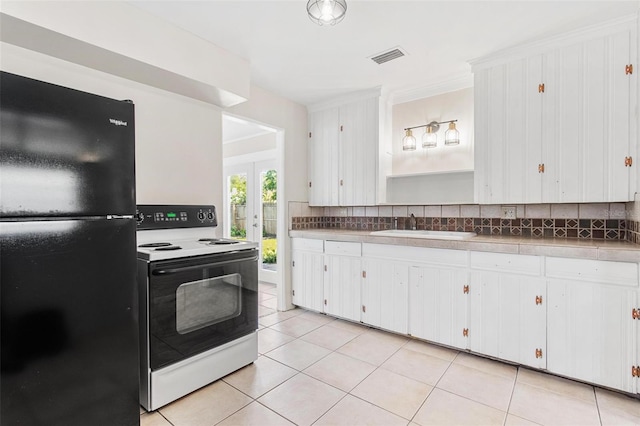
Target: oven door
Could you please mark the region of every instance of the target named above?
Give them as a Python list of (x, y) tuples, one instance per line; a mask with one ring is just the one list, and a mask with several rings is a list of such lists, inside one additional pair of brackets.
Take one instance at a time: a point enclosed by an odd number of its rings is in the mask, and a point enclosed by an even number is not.
[(253, 332), (258, 329), (258, 252), (254, 249), (227, 253), (155, 262), (150, 264), (149, 289), (149, 353), (151, 370), (156, 370), (226, 343)]

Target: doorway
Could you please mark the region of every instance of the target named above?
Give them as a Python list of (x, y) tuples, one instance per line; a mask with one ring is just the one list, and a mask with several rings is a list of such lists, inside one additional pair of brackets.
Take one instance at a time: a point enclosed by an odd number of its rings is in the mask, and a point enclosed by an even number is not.
[(259, 267), (259, 280), (266, 283), (277, 284), (279, 276), (278, 249), (278, 235), (277, 196), (278, 178), (277, 167), (275, 159), (259, 161), (247, 162), (225, 167), (224, 178), (225, 182), (226, 206), (225, 234), (231, 238), (246, 240), (258, 243), (260, 252)]

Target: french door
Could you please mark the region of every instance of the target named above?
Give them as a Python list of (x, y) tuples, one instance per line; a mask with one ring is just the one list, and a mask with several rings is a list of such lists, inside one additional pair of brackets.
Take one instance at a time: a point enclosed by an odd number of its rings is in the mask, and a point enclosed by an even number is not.
[(257, 242), (260, 250), (259, 264), (259, 280), (271, 283), (277, 283), (279, 267), (277, 252), (277, 172), (275, 159), (256, 162), (249, 162), (226, 167), (224, 171), (225, 191), (225, 211), (224, 232), (227, 237)]

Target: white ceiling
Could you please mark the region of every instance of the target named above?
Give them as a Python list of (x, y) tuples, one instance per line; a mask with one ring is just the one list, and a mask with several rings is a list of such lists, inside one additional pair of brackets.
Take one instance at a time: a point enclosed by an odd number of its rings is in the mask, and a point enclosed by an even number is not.
[(223, 114), (222, 137), (223, 143), (231, 143), (240, 141), (271, 133), (275, 133), (276, 130), (250, 121), (225, 114)]
[[(308, 19), (306, 12), (306, 0), (271, 1), (267, 0), (199, 1), (132, 1), (137, 6), (250, 61), (252, 83), (286, 98), (307, 105), (327, 100), (346, 93), (382, 86), (387, 91), (398, 94), (459, 79), (470, 78), (470, 68), (467, 61), (529, 40), (638, 11), (640, 1), (582, 1), (566, 0), (544, 1), (455, 1), (347, 0), (348, 8), (346, 18), (335, 27), (320, 27)], [(408, 52), (408, 56), (380, 65), (368, 58), (398, 46)]]

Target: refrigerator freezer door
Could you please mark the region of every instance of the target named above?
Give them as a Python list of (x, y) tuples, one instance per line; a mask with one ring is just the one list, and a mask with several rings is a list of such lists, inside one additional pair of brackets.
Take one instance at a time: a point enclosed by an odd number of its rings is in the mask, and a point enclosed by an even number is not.
[(0, 425), (129, 425), (139, 423), (138, 382), (139, 366), (137, 321), (138, 313), (136, 276), (135, 221), (131, 219), (108, 220), (104, 219), (24, 222), (0, 222), (0, 302), (1, 306), (0, 407)]
[(107, 214), (131, 215), (135, 213), (134, 150), (134, 107), (132, 103), (115, 100), (7, 73), (0, 72), (0, 194), (0, 217), (83, 216), (103, 216)]

